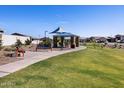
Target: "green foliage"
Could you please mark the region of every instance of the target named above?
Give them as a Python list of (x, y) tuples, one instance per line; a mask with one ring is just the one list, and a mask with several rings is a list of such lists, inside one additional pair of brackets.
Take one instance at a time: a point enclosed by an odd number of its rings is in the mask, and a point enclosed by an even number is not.
[(16, 47), (21, 47), (23, 45), (21, 41), (18, 39), (17, 40), (15, 44)]
[(93, 43), (86, 43), (86, 46), (89, 48), (104, 48), (101, 46), (103, 45), (95, 42), (91, 42)]
[(6, 47), (5, 46), (4, 51), (15, 51), (17, 49), (14, 47)]
[(25, 45), (30, 45), (32, 41), (28, 39), (25, 41)]
[(52, 41), (48, 38), (44, 39), (42, 42), (41, 41), (39, 45), (43, 46), (44, 47), (51, 47), (51, 43)]

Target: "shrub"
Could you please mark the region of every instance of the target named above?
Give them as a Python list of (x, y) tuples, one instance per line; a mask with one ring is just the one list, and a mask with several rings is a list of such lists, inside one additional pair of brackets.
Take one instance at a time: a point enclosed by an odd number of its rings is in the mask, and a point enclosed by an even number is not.
[(16, 49), (17, 48), (7, 47), (3, 49), (5, 50), (3, 51), (15, 51)]
[(16, 46), (14, 44), (9, 47), (14, 48), (16, 47)]
[(18, 38), (15, 44), (16, 47), (21, 47), (22, 45), (22, 43)]
[(100, 44), (94, 42), (92, 43), (86, 43), (86, 46), (89, 48), (102, 48), (104, 47)]
[(28, 39), (26, 40), (25, 41), (25, 45), (30, 45), (32, 41)]
[(40, 41), (39, 46), (46, 47), (51, 47), (51, 40), (49, 38), (45, 40), (42, 41), (44, 42), (41, 42)]

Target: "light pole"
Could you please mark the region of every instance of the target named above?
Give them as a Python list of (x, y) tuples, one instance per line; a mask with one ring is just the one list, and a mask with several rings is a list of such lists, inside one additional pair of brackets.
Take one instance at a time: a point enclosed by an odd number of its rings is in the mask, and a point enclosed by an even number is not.
[(46, 38), (46, 33), (49, 31), (45, 31), (45, 36)]
[(46, 44), (46, 33), (49, 31), (45, 31), (45, 46)]
[(46, 33), (49, 31), (45, 31), (45, 39), (46, 37)]

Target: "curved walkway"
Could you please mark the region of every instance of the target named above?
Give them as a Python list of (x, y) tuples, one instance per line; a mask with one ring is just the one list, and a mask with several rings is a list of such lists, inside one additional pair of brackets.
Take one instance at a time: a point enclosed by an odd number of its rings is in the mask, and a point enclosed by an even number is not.
[(7, 64), (3, 65), (0, 66), (0, 77), (2, 77), (14, 72), (15, 72), (26, 67), (30, 65), (38, 62), (49, 58), (55, 56), (60, 55), (66, 53), (77, 51), (87, 48), (85, 47), (79, 47), (75, 49), (66, 50), (56, 51), (41, 52), (34, 52), (26, 51), (26, 53), (24, 59), (22, 60)]

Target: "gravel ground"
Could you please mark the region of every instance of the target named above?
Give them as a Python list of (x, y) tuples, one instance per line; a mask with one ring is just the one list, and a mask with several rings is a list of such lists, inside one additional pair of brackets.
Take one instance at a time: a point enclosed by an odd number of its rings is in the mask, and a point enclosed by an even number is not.
[(5, 57), (4, 54), (6, 52), (0, 51), (0, 65), (2, 65), (10, 63), (21, 60), (23, 58), (11, 57)]

